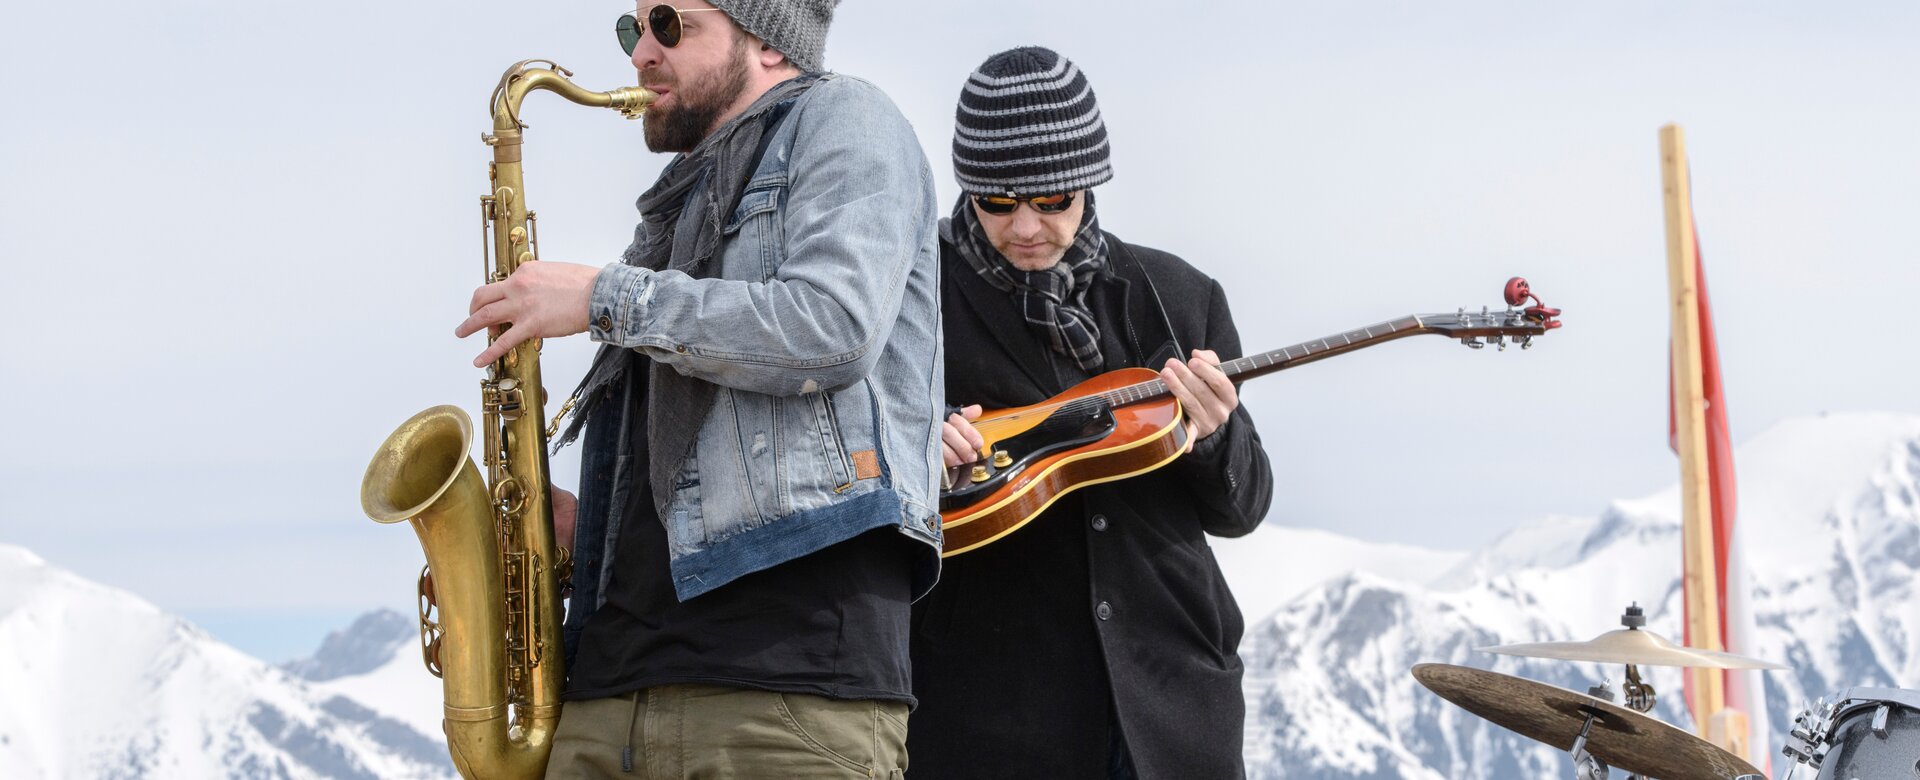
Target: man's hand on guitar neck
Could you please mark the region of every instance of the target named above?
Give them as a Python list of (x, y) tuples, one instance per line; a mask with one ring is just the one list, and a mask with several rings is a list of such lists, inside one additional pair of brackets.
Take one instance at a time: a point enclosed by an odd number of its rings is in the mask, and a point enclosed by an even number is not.
[(1224, 424), (1238, 404), (1236, 388), (1219, 368), (1220, 360), (1213, 350), (1193, 350), (1191, 359), (1185, 362), (1171, 358), (1160, 373), (1161, 379), (1182, 405), (1188, 422), (1189, 447), (1210, 435)]

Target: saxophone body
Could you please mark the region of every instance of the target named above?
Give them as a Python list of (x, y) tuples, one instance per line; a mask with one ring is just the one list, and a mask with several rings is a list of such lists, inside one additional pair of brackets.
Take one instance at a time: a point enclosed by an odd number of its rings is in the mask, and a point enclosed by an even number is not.
[[(533, 778), (543, 776), (560, 712), (559, 696), (564, 686), (561, 587), (570, 566), (566, 551), (556, 548), (552, 520), (544, 392), (539, 365), (540, 339), (529, 339), (489, 366), (482, 385), (481, 449), (484, 472), (467, 456), (474, 439), (471, 418), (456, 406), (435, 406), (404, 422), (377, 450), (362, 481), (361, 502), (369, 517), (380, 523), (409, 522), (418, 536), (428, 562), (418, 582), (423, 656), (429, 671), (443, 679), (445, 731), (454, 765), (466, 778)], [(494, 130), (482, 139), (494, 151), (489, 173), (491, 192), (481, 197), (488, 283), (504, 280), (521, 265), (538, 259), (535, 215), (527, 209), (522, 172), (520, 103), (532, 91), (551, 91), (576, 104), (609, 108), (636, 119), (656, 96), (637, 86), (596, 93), (573, 84), (560, 66), (536, 67), (527, 60), (508, 69), (490, 99)]]

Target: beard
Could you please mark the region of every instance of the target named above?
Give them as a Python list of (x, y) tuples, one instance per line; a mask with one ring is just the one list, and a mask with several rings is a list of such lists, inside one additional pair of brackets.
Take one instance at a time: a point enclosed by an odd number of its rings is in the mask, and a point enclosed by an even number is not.
[(736, 42), (727, 66), (684, 84), (677, 84), (671, 94), (677, 97), (676, 104), (666, 109), (652, 108), (644, 114), (644, 133), (648, 149), (654, 152), (687, 152), (692, 150), (714, 126), (716, 120), (733, 105), (746, 88), (749, 76), (745, 54), (747, 50), (745, 37), (741, 36)]

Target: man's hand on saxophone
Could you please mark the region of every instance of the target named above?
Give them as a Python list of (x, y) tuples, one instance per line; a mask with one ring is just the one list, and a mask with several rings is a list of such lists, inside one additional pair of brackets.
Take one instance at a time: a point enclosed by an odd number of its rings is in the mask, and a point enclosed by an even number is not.
[(474, 367), (483, 367), (497, 360), (518, 344), (531, 338), (559, 337), (581, 333), (587, 329), (591, 294), (599, 267), (568, 263), (536, 261), (522, 264), (506, 280), (485, 285), (475, 291), (470, 304), (470, 316), (455, 329), (456, 337), (464, 338), (484, 328), (508, 327), (474, 361)]
[(556, 549), (568, 550), (572, 549), (575, 530), (575, 522), (577, 511), (577, 498), (573, 493), (558, 487), (551, 487), (550, 492), (550, 500)]

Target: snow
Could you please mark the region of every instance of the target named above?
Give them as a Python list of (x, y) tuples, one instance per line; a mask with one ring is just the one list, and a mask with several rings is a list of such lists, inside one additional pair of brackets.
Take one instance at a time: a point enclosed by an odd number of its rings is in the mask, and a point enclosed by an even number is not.
[(1212, 540), (1213, 551), (1249, 625), (1267, 617), (1284, 604), (1317, 585), (1352, 572), (1363, 572), (1390, 579), (1417, 584), (1428, 583), (1464, 560), (1466, 553), (1433, 550), (1405, 545), (1367, 542), (1320, 530), (1294, 528), (1275, 524), (1264, 524), (1256, 532), (1238, 539)]
[(421, 733), (444, 743), (441, 720), (444, 697), (441, 679), (431, 675), (425, 667), (418, 641), (401, 644), (388, 662), (367, 673), (339, 678), (313, 684), (316, 689), (344, 696), (363, 704), (384, 715), (404, 723)]
[(334, 697), (213, 639), (190, 624), (129, 593), (83, 580), (17, 547), (0, 545), (0, 768), (8, 778), (246, 776), (408, 778), (447, 777), (453, 774), (442, 749), (430, 740), (351, 701)]

